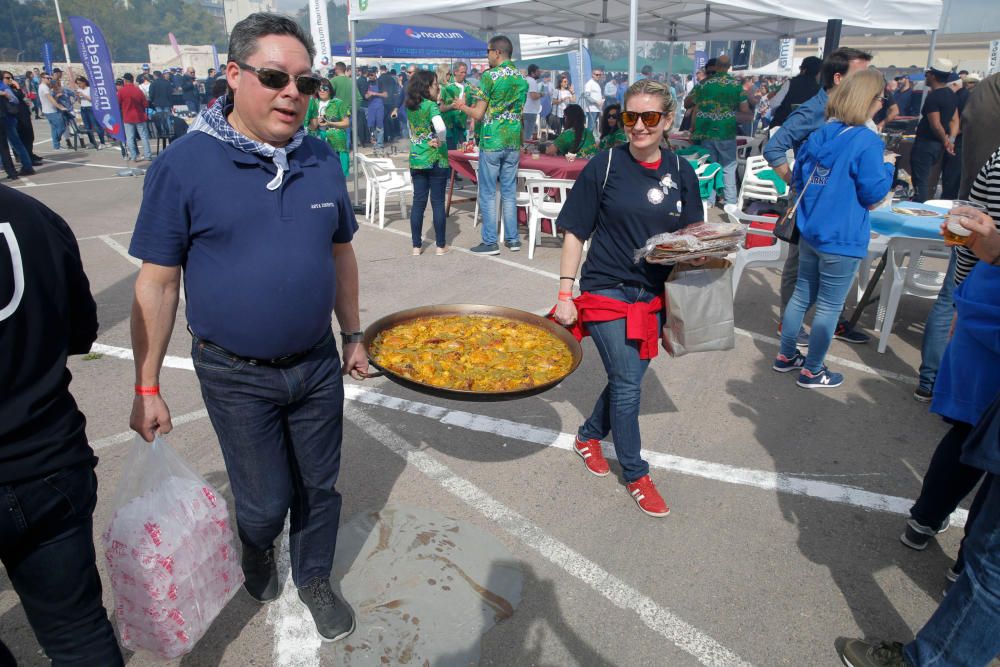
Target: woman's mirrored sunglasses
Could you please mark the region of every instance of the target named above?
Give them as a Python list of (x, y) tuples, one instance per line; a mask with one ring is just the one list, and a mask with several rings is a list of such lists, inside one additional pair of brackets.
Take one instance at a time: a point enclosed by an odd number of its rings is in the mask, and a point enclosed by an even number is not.
[(269, 68), (259, 68), (240, 62), (235, 62), (241, 69), (255, 74), (262, 85), (271, 89), (280, 90), (286, 87), (290, 79), (294, 78), (297, 90), (304, 95), (313, 95), (321, 85), (321, 79), (311, 74), (293, 76), (288, 73), (280, 70)]
[(641, 117), (644, 127), (653, 127), (659, 123), (664, 114), (658, 111), (635, 112), (629, 111), (621, 111), (620, 116), (622, 121), (625, 126), (630, 127), (634, 126)]

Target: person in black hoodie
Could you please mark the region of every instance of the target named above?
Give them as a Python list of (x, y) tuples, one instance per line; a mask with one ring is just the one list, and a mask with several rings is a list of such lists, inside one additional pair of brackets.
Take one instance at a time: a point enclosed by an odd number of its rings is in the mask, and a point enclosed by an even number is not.
[(822, 65), (822, 60), (814, 56), (803, 58), (798, 75), (789, 80), (789, 89), (772, 116), (771, 127), (778, 127), (782, 125), (790, 113), (800, 105), (813, 97), (820, 89), (819, 76)]
[(85, 435), (86, 421), (69, 390), (71, 375), (66, 365), (68, 355), (88, 353), (98, 334), (96, 307), (72, 231), (59, 216), (32, 198), (0, 184), (0, 379), (0, 497), (4, 500), (0, 516), (0, 558), (46, 656), (56, 665), (123, 666), (122, 656), (102, 601), (102, 588), (96, 564), (92, 514), (96, 503), (97, 479), (94, 471), (97, 461)]

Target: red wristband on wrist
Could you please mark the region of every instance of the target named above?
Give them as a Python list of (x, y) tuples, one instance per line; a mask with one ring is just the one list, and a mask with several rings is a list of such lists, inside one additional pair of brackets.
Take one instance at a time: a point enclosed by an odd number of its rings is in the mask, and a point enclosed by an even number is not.
[(136, 395), (147, 396), (159, 395), (159, 385), (151, 386), (144, 386), (136, 385), (134, 387)]
[(573, 293), (572, 291), (559, 291), (557, 297), (559, 301), (568, 301), (572, 299)]

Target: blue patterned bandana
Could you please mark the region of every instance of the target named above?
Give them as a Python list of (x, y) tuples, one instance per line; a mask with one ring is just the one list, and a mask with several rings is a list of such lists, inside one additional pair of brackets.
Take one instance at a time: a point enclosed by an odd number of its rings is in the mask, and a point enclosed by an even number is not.
[(255, 141), (241, 134), (230, 125), (227, 118), (234, 106), (225, 104), (225, 95), (217, 99), (213, 104), (202, 111), (188, 130), (203, 132), (246, 153), (262, 155), (272, 159), (277, 169), (277, 174), (266, 186), (268, 190), (275, 190), (281, 186), (284, 172), (288, 170), (288, 155), (301, 145), (306, 135), (304, 128), (300, 127), (286, 146), (278, 148), (266, 143)]

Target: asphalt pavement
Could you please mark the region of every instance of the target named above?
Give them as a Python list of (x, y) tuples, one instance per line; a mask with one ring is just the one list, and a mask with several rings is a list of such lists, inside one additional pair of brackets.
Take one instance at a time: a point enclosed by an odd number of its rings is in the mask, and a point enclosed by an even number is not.
[[(964, 514), (922, 554), (901, 546), (898, 537), (928, 461), (946, 426), (913, 398), (923, 323), (932, 302), (904, 296), (886, 354), (869, 345), (832, 344), (827, 363), (847, 377), (843, 387), (825, 392), (797, 389), (794, 378), (769, 369), (776, 350), (778, 271), (747, 270), (735, 303), (736, 345), (733, 351), (654, 359), (643, 385), (641, 429), (652, 476), (673, 511), (664, 519), (642, 515), (624, 489), (616, 461), (608, 478), (594, 478), (570, 449), (572, 438), (603, 386), (605, 376), (592, 342), (585, 340), (583, 365), (560, 385), (539, 396), (509, 402), (456, 402), (420, 394), (382, 378), (347, 382), (346, 426), (340, 488), (344, 497), (342, 525), (366, 526), (350, 551), (338, 555), (337, 577), (361, 576), (364, 530), (374, 531), (380, 517), (409, 513), (461, 528), (496, 547), (461, 551), (477, 573), (454, 583), (478, 593), (462, 602), (481, 623), (427, 622), (422, 638), (381, 646), (372, 628), (382, 627), (373, 609), (390, 600), (350, 600), (359, 610), (359, 632), (350, 648), (320, 643), (289, 585), (278, 602), (262, 607), (240, 590), (189, 656), (169, 664), (207, 666), (370, 664), (353, 653), (365, 641), (373, 664), (592, 665), (836, 665), (835, 638), (873, 635), (907, 642), (937, 607), (960, 539)], [(141, 198), (143, 176), (118, 176), (124, 164), (117, 149), (52, 152), (44, 122), (36, 122), (37, 152), (47, 159), (36, 175), (14, 184), (65, 217), (76, 235), (99, 310), (100, 335), (92, 355), (71, 358), (72, 390), (88, 420), (88, 435), (100, 457), (96, 537), (111, 518), (113, 494), (134, 443), (127, 430), (133, 382), (128, 319), (137, 264), (126, 252)], [(363, 221), (354, 242), (360, 265), (362, 323), (405, 308), (441, 303), (485, 303), (541, 312), (552, 306), (558, 287), (559, 239), (546, 236), (532, 261), (525, 251), (481, 258), (465, 250), (478, 242), (469, 190), (458, 190), (447, 230), (453, 253), (410, 256), (409, 224), (393, 201), (384, 230)], [(225, 467), (190, 364), (190, 340), (182, 307), (176, 321), (160, 386), (176, 423), (169, 444), (231, 502)], [(8, 580), (0, 570), (0, 635), (24, 667), (46, 664)], [(364, 572), (368, 585), (390, 581), (413, 563), (405, 558)], [(449, 605), (416, 598), (393, 600), (403, 614), (410, 603), (426, 618)], [(140, 652), (127, 658), (131, 667), (157, 663)], [(429, 210), (425, 217), (425, 249), (433, 246)], [(874, 307), (861, 318), (861, 328), (871, 333)], [(105, 580), (105, 604), (113, 608), (112, 593)], [(437, 587), (418, 596), (445, 595)]]

